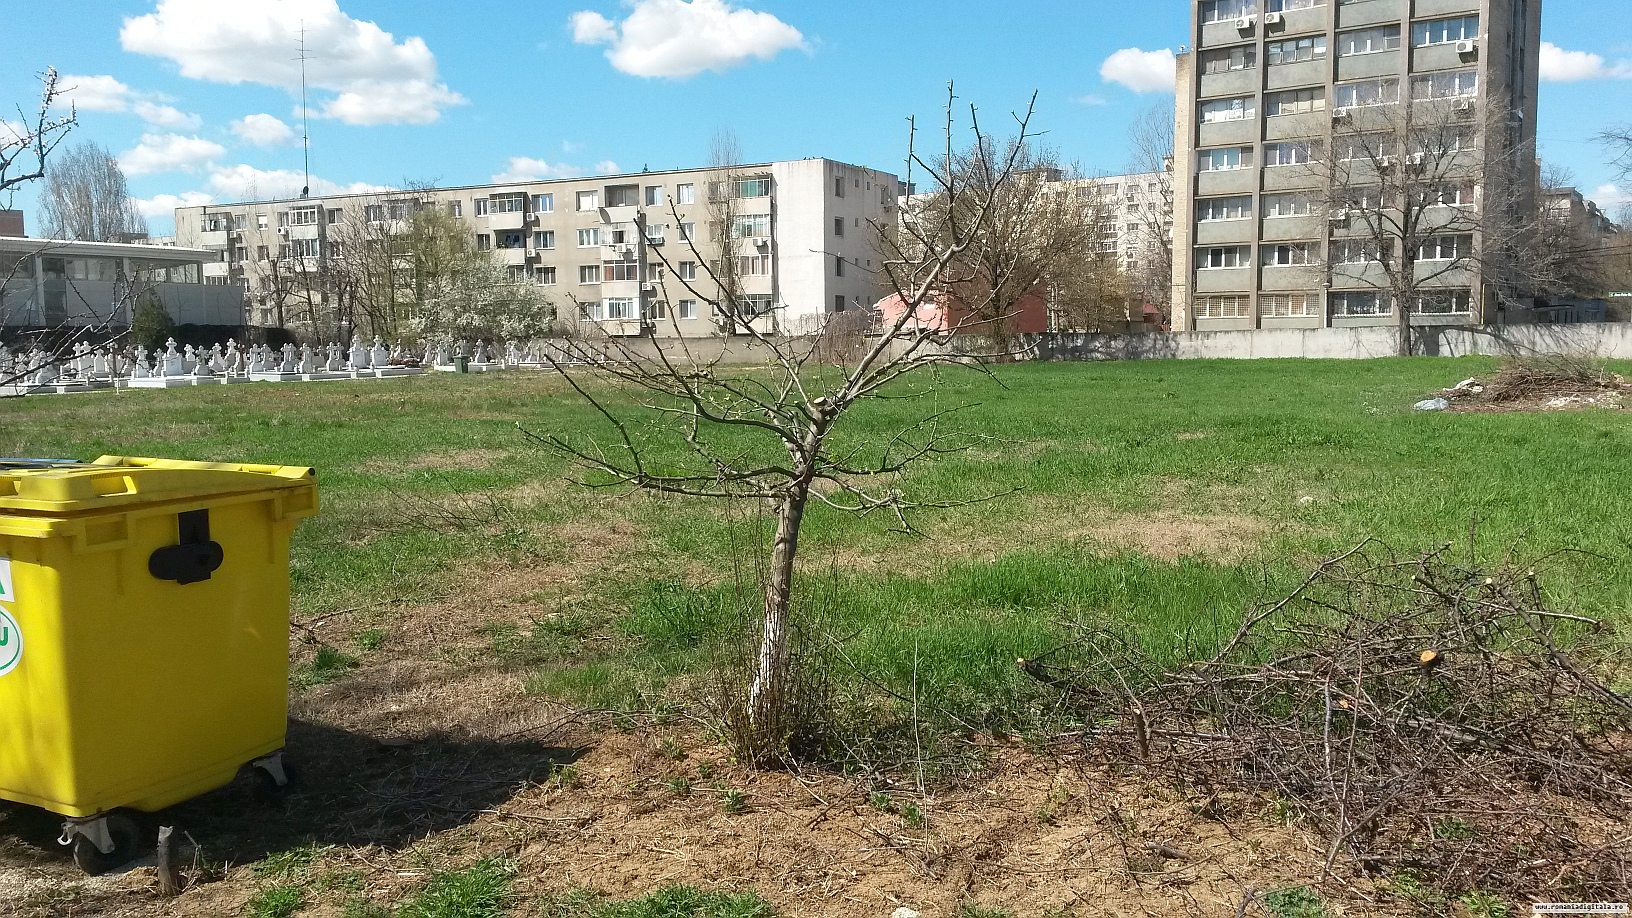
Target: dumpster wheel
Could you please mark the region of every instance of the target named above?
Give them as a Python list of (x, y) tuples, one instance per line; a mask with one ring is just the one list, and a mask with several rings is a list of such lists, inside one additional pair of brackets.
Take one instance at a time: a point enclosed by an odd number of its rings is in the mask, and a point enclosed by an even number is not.
[(105, 852), (93, 836), (99, 833), (80, 830), (71, 832), (72, 856), (75, 863), (88, 876), (98, 876), (135, 859), (140, 841), (140, 828), (134, 819), (124, 813), (114, 812), (101, 817), (106, 830), (106, 841), (111, 850)]

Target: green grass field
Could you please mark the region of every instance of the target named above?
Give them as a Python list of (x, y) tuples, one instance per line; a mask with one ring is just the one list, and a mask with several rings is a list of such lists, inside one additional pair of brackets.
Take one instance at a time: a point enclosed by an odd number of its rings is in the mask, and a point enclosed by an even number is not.
[[(894, 535), (882, 519), (860, 519), (819, 508), (806, 521), (801, 602), (826, 633), (841, 640), (854, 702), (880, 687), (885, 709), (913, 686), (942, 713), (973, 727), (1025, 728), (1041, 703), (1012, 663), (1058, 642), (1063, 622), (1124, 622), (1160, 652), (1231, 629), (1248, 603), (1290, 588), (1323, 556), (1373, 536), (1406, 553), (1451, 542), (1488, 560), (1581, 551), (1547, 561), (1546, 583), (1561, 606), (1623, 622), (1632, 619), (1632, 518), (1625, 499), (1632, 474), (1632, 417), (1621, 411), (1428, 415), (1408, 410), (1425, 393), (1495, 369), (1493, 360), (1416, 360), (1181, 362), (1021, 365), (997, 368), (1001, 386), (971, 373), (946, 376), (937, 399), (972, 406), (956, 422), (967, 432), (994, 437), (964, 455), (916, 467), (900, 485), (917, 496), (967, 498), (1020, 489), (1004, 498), (921, 517), (922, 536)], [(296, 610), (304, 616), (392, 600), (454, 603), (476, 574), (558, 564), (586, 587), (568, 608), (542, 594), (535, 628), (494, 635), (495, 652), (529, 671), (532, 690), (607, 706), (647, 705), (736, 646), (753, 593), (754, 508), (586, 491), (564, 480), (563, 462), (532, 447), (516, 426), (590, 436), (602, 432), (592, 411), (547, 375), (521, 372), (357, 383), (215, 387), (5, 400), (1, 454), (89, 459), (102, 453), (317, 466), (325, 512), (300, 528), (292, 558)], [(854, 438), (885, 436), (925, 409), (920, 402), (874, 402), (845, 420)]]

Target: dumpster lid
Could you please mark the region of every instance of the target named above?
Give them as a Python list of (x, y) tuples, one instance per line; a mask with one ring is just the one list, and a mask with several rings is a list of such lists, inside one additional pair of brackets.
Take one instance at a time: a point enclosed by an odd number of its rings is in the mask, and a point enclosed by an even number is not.
[(0, 510), (58, 514), (71, 514), (115, 506), (156, 503), (226, 494), (294, 487), (311, 482), (315, 470), (305, 467), (205, 462), (129, 457), (103, 456), (90, 463), (58, 460), (0, 459)]

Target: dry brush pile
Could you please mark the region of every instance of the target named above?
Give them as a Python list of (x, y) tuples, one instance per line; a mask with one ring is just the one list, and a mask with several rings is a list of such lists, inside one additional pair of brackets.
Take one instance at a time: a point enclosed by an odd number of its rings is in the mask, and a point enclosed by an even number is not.
[(1033, 676), (1056, 687), (1092, 727), (1078, 734), (1090, 756), (1117, 764), (1140, 763), (1210, 797), (1225, 789), (1274, 794), (1318, 828), (1330, 844), (1326, 865), (1420, 878), (1450, 894), (1480, 889), (1518, 898), (1625, 901), (1632, 857), (1632, 700), (1616, 688), (1613, 651), (1599, 622), (1547, 609), (1533, 567), (1511, 564), (1487, 569), (1451, 558), (1449, 549), (1407, 558), (1369, 541), (1321, 565), (1294, 593), (1253, 610), (1217, 653), (1182, 668), (1162, 668), (1121, 635), (1098, 630), (1020, 666)]

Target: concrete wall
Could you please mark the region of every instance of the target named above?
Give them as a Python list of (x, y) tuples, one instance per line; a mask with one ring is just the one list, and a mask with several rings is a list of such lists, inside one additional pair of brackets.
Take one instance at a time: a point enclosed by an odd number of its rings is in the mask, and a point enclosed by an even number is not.
[[(1395, 356), (1395, 330), (1391, 327), (1357, 327), (1114, 335), (1055, 333), (1019, 336), (1012, 345), (1032, 360), (1077, 361), (1156, 359), (1262, 359), (1285, 358), (1364, 359)], [(1512, 326), (1507, 328), (1459, 327), (1419, 328), (1419, 353), (1441, 356), (1549, 354), (1632, 360), (1632, 323)], [(684, 346), (696, 361), (741, 365), (765, 362), (766, 354), (749, 338), (688, 340)], [(960, 351), (976, 355), (988, 349), (982, 338), (970, 336), (960, 339)], [(649, 339), (627, 343), (641, 353), (654, 354), (659, 342)], [(680, 342), (667, 339), (660, 344), (671, 357), (684, 359)]]

